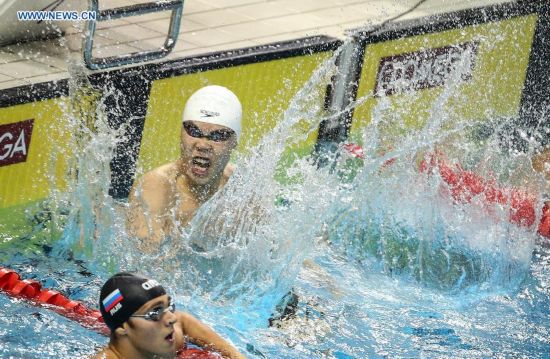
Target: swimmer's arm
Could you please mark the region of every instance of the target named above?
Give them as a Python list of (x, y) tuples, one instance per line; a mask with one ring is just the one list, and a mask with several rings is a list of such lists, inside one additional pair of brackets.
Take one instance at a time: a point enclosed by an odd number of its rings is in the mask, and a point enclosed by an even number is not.
[(189, 341), (199, 346), (219, 352), (224, 358), (237, 359), (243, 359), (245, 358), (238, 350), (216, 333), (208, 326), (197, 319), (188, 313), (180, 312), (176, 312), (180, 324), (183, 330), (184, 335), (189, 336)]
[(166, 234), (166, 219), (169, 214), (167, 209), (169, 205), (169, 184), (167, 179), (161, 175), (154, 173), (147, 173), (134, 185), (129, 196), (129, 209), (127, 219), (127, 226), (128, 234), (137, 238), (143, 241), (146, 247), (159, 244)]

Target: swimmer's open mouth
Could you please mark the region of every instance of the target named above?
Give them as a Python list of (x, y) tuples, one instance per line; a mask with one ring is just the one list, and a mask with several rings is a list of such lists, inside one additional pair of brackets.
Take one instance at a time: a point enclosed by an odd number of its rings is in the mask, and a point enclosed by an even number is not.
[(165, 337), (165, 340), (170, 341), (174, 340), (173, 339), (173, 336), (174, 332), (171, 333)]
[(210, 159), (203, 157), (196, 156), (198, 157), (193, 157), (192, 162), (193, 164), (203, 168), (207, 168), (210, 167), (211, 163)]

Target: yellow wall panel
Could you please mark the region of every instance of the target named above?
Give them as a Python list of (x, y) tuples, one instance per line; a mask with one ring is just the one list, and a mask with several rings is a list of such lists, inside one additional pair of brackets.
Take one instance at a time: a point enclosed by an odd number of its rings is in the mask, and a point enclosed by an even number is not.
[[(34, 124), (27, 155), (26, 161), (0, 167), (0, 209), (46, 198), (50, 193), (51, 189), (61, 189), (66, 187), (66, 172), (68, 168), (68, 160), (72, 155), (70, 144), (72, 136), (64, 116), (65, 100), (61, 98), (30, 103), (0, 109), (0, 126), (12, 124), (32, 119)], [(1, 144), (0, 148), (5, 148)]]
[(442, 93), (444, 86), (438, 86), (395, 93), (386, 97), (384, 101), (389, 101), (389, 107), (384, 113), (389, 124), (382, 134), (394, 140), (409, 129), (422, 127), (426, 123), (431, 110), (442, 111), (453, 121), (483, 120), (489, 118), (510, 117), (518, 114), (537, 18), (537, 14), (423, 35), (415, 36), (367, 45), (360, 80), (357, 98), (370, 97), (355, 109), (351, 131), (351, 139), (360, 143), (362, 129), (371, 121), (373, 109), (380, 103), (382, 97), (372, 96), (375, 92), (379, 67), (384, 58), (469, 43), (477, 45), (475, 60), (470, 79), (460, 82), (457, 89), (441, 108), (434, 108), (435, 101)]

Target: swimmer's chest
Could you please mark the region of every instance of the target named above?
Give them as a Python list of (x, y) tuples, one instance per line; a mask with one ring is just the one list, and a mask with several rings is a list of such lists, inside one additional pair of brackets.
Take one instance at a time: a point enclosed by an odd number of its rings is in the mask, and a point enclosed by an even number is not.
[[(180, 226), (185, 226), (192, 220), (195, 215), (197, 211), (208, 199), (208, 198), (201, 201), (191, 194), (188, 191), (185, 184), (181, 179), (183, 177), (178, 177), (180, 178), (176, 178), (176, 182), (173, 188), (173, 198), (175, 198), (173, 205), (175, 218), (178, 222)], [(226, 176), (220, 185), (220, 189), (228, 181)]]
[(184, 193), (179, 193), (175, 205), (175, 215), (176, 219), (181, 226), (186, 226), (193, 218), (201, 204), (194, 198)]

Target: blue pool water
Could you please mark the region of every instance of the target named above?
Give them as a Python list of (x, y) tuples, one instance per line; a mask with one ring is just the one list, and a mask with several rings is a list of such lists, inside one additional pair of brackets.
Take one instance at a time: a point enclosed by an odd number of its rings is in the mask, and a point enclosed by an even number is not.
[[(517, 290), (509, 293), (470, 293), (448, 294), (406, 279), (391, 277), (376, 270), (366, 270), (362, 264), (350, 262), (348, 258), (325, 247), (326, 252), (318, 257), (316, 262), (333, 277), (335, 284), (331, 289), (319, 287), (315, 269), (304, 270), (293, 284), (300, 300), (296, 317), (282, 324), (280, 328), (256, 328), (248, 332), (235, 333), (231, 326), (216, 319), (219, 314), (201, 306), (206, 303), (196, 302), (190, 305), (180, 298), (179, 303), (195, 312), (225, 335), (229, 335), (242, 350), (253, 347), (264, 356), (248, 353), (249, 357), (292, 358), (473, 357), (517, 357), (544, 358), (550, 355), (549, 301), (550, 295), (550, 250), (536, 249), (526, 278)], [(86, 356), (105, 344), (107, 339), (47, 309), (35, 307), (22, 301), (0, 296), (1, 315), (0, 352), (2, 357), (27, 358), (49, 358)], [(94, 306), (101, 278), (86, 271), (84, 265), (67, 260), (63, 261), (46, 259), (40, 254), (22, 261), (18, 258), (3, 261), (26, 277), (42, 280), (46, 286), (60, 289), (73, 298)]]
[[(416, 153), (432, 149), (457, 131), (471, 131), (465, 124), (442, 133), (429, 132), (443, 126), (436, 107), (427, 127), (408, 136), (382, 157), (375, 150), (381, 117), (364, 129), (366, 160), (337, 158), (332, 166), (318, 167), (312, 157), (298, 158), (285, 170), (289, 179), (283, 182), (274, 178), (285, 149), (308, 136), (323, 118), (319, 106), (310, 96), (329, 80), (333, 62), (327, 61), (295, 97), (278, 125), (248, 156), (237, 158), (238, 169), (227, 186), (202, 207), (190, 226), (165, 241), (157, 253), (143, 255), (124, 231), (124, 204), (107, 197), (110, 179), (109, 162), (116, 133), (97, 124), (97, 133), (84, 143), (77, 160), (78, 174), (64, 198), (59, 197), (54, 217), (62, 224), (60, 237), (53, 244), (33, 237), (19, 239), (17, 245), (0, 253), (1, 265), (18, 270), (24, 278), (39, 279), (45, 287), (56, 289), (95, 308), (101, 283), (115, 270), (136, 270), (160, 280), (175, 295), (177, 306), (194, 314), (229, 339), (250, 358), (435, 358), (550, 357), (550, 249), (539, 246), (533, 229), (519, 228), (505, 221), (506, 210), (495, 206), (487, 217), (475, 201), (470, 205), (456, 205), (440, 194), (441, 178), (418, 173), (414, 167)], [(107, 343), (108, 339), (45, 309), (0, 294), (0, 356), (19, 358), (85, 357)], [(505, 182), (510, 178), (533, 178), (532, 172), (525, 172), (526, 155), (495, 154), (491, 146), (466, 144), (458, 152), (489, 159)], [(296, 313), (270, 327), (268, 323), (280, 299), (291, 290), (299, 296)], [(397, 158), (393, 166), (381, 171), (381, 164), (389, 158)], [(470, 157), (457, 158), (467, 164)]]

